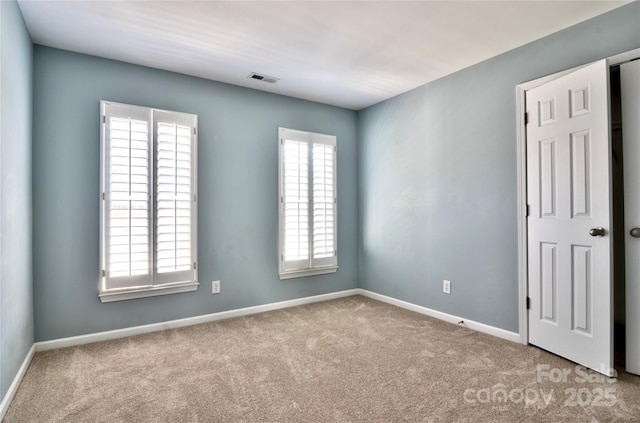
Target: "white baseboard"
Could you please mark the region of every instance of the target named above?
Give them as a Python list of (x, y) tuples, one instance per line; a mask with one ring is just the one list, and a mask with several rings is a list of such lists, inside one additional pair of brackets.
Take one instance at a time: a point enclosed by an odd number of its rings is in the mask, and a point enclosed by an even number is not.
[[(465, 327), (474, 330), (514, 342), (521, 343), (520, 335), (517, 333), (498, 328), (471, 320), (435, 310), (373, 292), (363, 289), (359, 289), (361, 295), (377, 300), (412, 311)], [(465, 323), (458, 324), (462, 321)]]
[(353, 289), (343, 291), (296, 299), (227, 311), (192, 317), (140, 326), (126, 328), (71, 337), (35, 343), (35, 351), (37, 352), (68, 347), (121, 338), (137, 335), (216, 321), (226, 319), (244, 316), (313, 303), (356, 295), (360, 293), (360, 289)]
[(69, 347), (110, 340), (159, 331), (183, 327), (226, 319), (239, 317), (313, 303), (356, 295), (361, 295), (403, 308), (455, 324), (464, 320), (464, 327), (515, 342), (520, 342), (519, 334), (424, 307), (359, 288), (348, 290), (308, 297), (244, 308), (198, 316), (146, 325), (59, 339), (34, 343), (36, 352)]
[(0, 404), (0, 421), (2, 421), (11, 403), (30, 364), (32, 359), (35, 352), (35, 344), (30, 349), (25, 358), (7, 392), (2, 400)]

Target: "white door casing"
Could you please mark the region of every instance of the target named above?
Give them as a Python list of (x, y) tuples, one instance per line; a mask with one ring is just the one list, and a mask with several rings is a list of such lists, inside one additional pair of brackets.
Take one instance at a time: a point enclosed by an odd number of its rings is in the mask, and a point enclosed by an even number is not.
[[(610, 159), (609, 90), (609, 67), (605, 59), (565, 75), (526, 92), (526, 109), (530, 120), (526, 127), (527, 143), (527, 202), (531, 210), (527, 222), (528, 252), (529, 342), (540, 347), (607, 375), (613, 376), (612, 307), (612, 270)], [(604, 236), (591, 236), (590, 229), (604, 228)]]
[(624, 173), (625, 223), (625, 286), (626, 316), (625, 320), (626, 332), (626, 355), (625, 364), (627, 372), (640, 375), (640, 239), (631, 235), (631, 229), (640, 227), (640, 60), (620, 65), (623, 141)]

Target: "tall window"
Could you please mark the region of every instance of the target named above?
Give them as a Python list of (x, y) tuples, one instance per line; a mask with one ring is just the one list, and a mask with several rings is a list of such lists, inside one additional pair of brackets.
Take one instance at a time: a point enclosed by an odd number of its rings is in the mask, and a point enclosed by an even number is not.
[(101, 101), (101, 185), (102, 189), (101, 208), (101, 270), (100, 299), (104, 302), (197, 290), (196, 229), (196, 160), (197, 116), (193, 115)]
[(279, 273), (281, 279), (335, 272), (337, 268), (336, 221), (336, 136), (305, 132), (283, 128), (279, 128), (279, 191), (280, 197), (279, 220)]

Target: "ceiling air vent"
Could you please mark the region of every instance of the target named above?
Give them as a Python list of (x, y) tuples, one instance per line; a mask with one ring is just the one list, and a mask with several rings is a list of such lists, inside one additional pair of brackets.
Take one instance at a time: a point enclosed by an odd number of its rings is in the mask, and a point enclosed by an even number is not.
[(277, 78), (260, 74), (252, 72), (247, 78), (252, 79), (253, 79), (273, 84), (277, 83), (279, 80), (279, 78)]

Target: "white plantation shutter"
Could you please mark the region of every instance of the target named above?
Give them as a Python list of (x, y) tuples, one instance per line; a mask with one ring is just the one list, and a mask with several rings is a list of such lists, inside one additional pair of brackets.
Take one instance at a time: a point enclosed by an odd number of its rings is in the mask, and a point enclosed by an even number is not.
[(312, 248), (315, 265), (336, 265), (335, 242), (334, 238), (335, 232), (335, 178), (335, 142), (331, 143), (336, 137), (315, 136), (313, 140), (312, 149), (313, 171), (313, 243)]
[(196, 231), (195, 138), (196, 116), (108, 102), (101, 102), (103, 126), (102, 135), (102, 162), (101, 253), (102, 279), (100, 296), (103, 302), (152, 295), (193, 290), (197, 288), (195, 262)]
[(280, 278), (300, 276), (335, 271), (337, 264), (335, 237), (336, 209), (335, 174), (336, 140), (334, 136), (317, 134), (279, 128), (280, 160), (279, 172), (280, 182)]
[(155, 266), (158, 274), (157, 279), (165, 283), (189, 278), (193, 267), (192, 246), (193, 186), (192, 182), (193, 168), (192, 140), (194, 124), (190, 116), (182, 116), (172, 113), (154, 111), (154, 118), (156, 133), (156, 182), (155, 186), (156, 204), (156, 222), (155, 226), (156, 242)]
[(105, 211), (106, 269), (105, 276), (112, 288), (149, 285), (151, 281), (150, 232), (151, 217), (150, 212), (149, 179), (150, 175), (149, 162), (151, 144), (150, 139), (150, 115), (148, 110), (127, 106), (112, 106), (104, 120), (106, 133), (104, 157), (106, 161), (106, 185), (104, 191)]
[(283, 222), (283, 237), (282, 266), (284, 270), (303, 269), (310, 267), (310, 254), (309, 247), (310, 235), (309, 230), (310, 226), (309, 211), (309, 133), (287, 133), (287, 138), (282, 138), (282, 191)]

